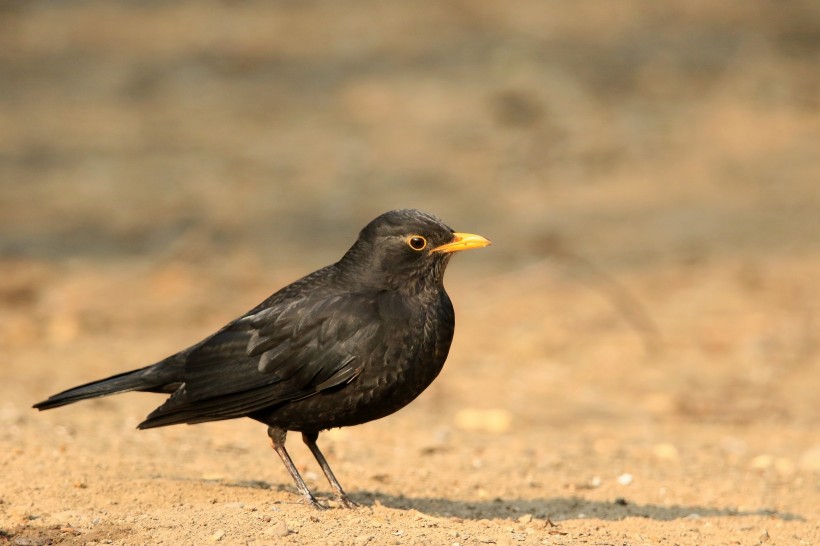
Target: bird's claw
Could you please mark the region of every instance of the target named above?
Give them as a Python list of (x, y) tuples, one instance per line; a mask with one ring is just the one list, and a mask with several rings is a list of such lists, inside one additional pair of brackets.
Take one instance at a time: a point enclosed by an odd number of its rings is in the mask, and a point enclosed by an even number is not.
[(329, 507), (319, 502), (315, 497), (311, 496), (306, 498), (307, 503), (314, 508), (318, 510), (327, 510), (328, 508)]
[(313, 496), (304, 498), (309, 505), (318, 510), (327, 510), (329, 509), (337, 503), (343, 508), (352, 509), (359, 508), (361, 505), (352, 500), (345, 495), (335, 497), (329, 506), (320, 502)]
[(352, 509), (360, 507), (361, 505), (352, 500), (346, 495), (339, 495), (336, 499), (342, 506), (348, 509)]

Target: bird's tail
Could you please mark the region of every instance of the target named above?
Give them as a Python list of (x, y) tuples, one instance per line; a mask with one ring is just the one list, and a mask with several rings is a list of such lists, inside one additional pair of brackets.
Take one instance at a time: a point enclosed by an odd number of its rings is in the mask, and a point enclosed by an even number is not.
[(113, 394), (137, 390), (152, 390), (156, 385), (151, 374), (145, 373), (154, 366), (143, 368), (123, 373), (75, 387), (54, 395), (45, 400), (32, 406), (39, 410), (51, 409), (76, 402), (81, 400), (105, 396)]

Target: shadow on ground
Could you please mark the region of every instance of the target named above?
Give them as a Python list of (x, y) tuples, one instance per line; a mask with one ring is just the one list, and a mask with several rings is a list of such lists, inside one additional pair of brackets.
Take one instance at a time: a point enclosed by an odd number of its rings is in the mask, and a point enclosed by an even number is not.
[[(439, 498), (399, 496), (363, 490), (350, 496), (367, 510), (377, 505), (398, 510), (413, 510), (432, 517), (478, 520), (489, 519), (516, 519), (523, 515), (530, 515), (553, 524), (573, 519), (595, 519), (618, 522), (627, 518), (644, 518), (657, 521), (669, 521), (683, 519), (695, 520), (711, 517), (739, 517), (762, 516), (783, 521), (806, 521), (804, 517), (796, 514), (765, 509), (742, 511), (727, 507), (640, 505), (621, 498), (610, 501), (595, 501), (574, 496), (530, 499), (499, 499), (472, 501)], [(91, 531), (81, 531), (68, 524), (45, 525), (30, 522), (9, 530), (0, 529), (0, 543), (35, 546), (81, 540), (85, 543), (129, 538), (132, 534), (131, 527), (116, 525), (101, 525)], [(204, 480), (222, 486), (276, 491), (291, 496), (286, 500), (273, 502), (280, 504), (299, 506), (306, 511), (315, 511), (302, 502), (298, 492), (291, 486), (260, 481), (225, 482), (220, 480)], [(330, 496), (318, 495), (319, 501), (332, 508), (328, 513), (344, 511)]]
[[(611, 501), (590, 500), (575, 496), (528, 499), (510, 499), (498, 498), (487, 500), (467, 500), (421, 497), (396, 496), (379, 492), (361, 491), (350, 495), (355, 502), (370, 507), (376, 504), (399, 510), (414, 510), (435, 517), (457, 517), (465, 519), (495, 519), (516, 518), (526, 514), (555, 522), (573, 519), (589, 518), (613, 521), (634, 517), (663, 521), (682, 519), (697, 519), (707, 517), (733, 517), (764, 516), (784, 521), (806, 521), (802, 515), (763, 508), (750, 511), (743, 511), (728, 507), (711, 507), (695, 505), (686, 506), (668, 506), (649, 504), (635, 504), (624, 498), (618, 498)], [(280, 484), (275, 485), (262, 481), (222, 483), (229, 486), (269, 489), (281, 492), (286, 491), (298, 498), (299, 494), (292, 486)], [(331, 497), (318, 494), (317, 498), (323, 503), (336, 506)]]
[(580, 518), (591, 518), (614, 521), (632, 517), (648, 518), (653, 520), (666, 521), (677, 519), (726, 516), (736, 517), (751, 516), (766, 516), (788, 521), (792, 520), (805, 521), (802, 516), (765, 509), (753, 511), (741, 511), (730, 508), (718, 508), (702, 506), (670, 506), (634, 504), (622, 498), (611, 501), (596, 501), (575, 497), (559, 497), (532, 499), (497, 499), (481, 501), (469, 501), (435, 498), (412, 498), (374, 493), (362, 493), (352, 496), (360, 502), (364, 496), (366, 505), (378, 502), (387, 507), (398, 509), (414, 509), (429, 515), (443, 517), (458, 517), (468, 519), (501, 519), (530, 514), (535, 517), (557, 521)]

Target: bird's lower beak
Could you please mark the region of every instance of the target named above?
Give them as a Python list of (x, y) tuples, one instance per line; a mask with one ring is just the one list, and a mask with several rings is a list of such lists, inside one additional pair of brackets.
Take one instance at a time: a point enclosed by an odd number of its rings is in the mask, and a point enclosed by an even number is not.
[(479, 235), (467, 233), (454, 233), (453, 241), (450, 242), (431, 249), (431, 252), (449, 253), (476, 248), (480, 248), (488, 246), (492, 244), (489, 240)]

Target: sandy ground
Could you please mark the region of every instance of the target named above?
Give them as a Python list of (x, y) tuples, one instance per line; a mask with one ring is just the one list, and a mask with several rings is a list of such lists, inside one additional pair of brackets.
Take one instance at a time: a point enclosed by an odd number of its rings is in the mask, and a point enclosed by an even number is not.
[[(3, 279), (38, 278), (36, 303), (26, 297), (25, 284), (15, 286), (18, 300), (4, 318), (5, 381), (2, 408), (2, 529), (10, 543), (202, 544), (206, 543), (403, 544), (817, 544), (820, 540), (820, 444), (818, 438), (816, 315), (818, 263), (760, 264), (753, 274), (743, 264), (717, 264), (683, 273), (676, 269), (636, 275), (623, 281), (649, 302), (663, 338), (653, 350), (605, 298), (586, 284), (556, 277), (540, 267), (478, 279), (468, 275), (470, 256), (461, 256), (451, 266), (450, 291), (457, 305), (459, 324), (452, 355), (440, 379), (414, 404), (388, 419), (355, 428), (326, 432), (320, 440), (343, 483), (362, 509), (317, 511), (302, 504), (279, 460), (268, 446), (264, 427), (252, 422), (232, 422), (138, 432), (133, 426), (160, 401), (153, 395), (129, 394), (38, 414), (28, 408), (31, 402), (64, 387), (153, 360), (217, 327), (226, 310), (265, 292), (260, 283), (232, 277), (228, 266), (217, 279), (198, 279), (198, 270), (173, 265), (120, 264), (49, 272), (29, 264), (5, 265)], [(291, 439), (293, 455), (312, 488), (327, 499), (329, 488), (298, 437)], [(161, 299), (163, 304), (119, 303)]]
[[(339, 2), (12, 2), (0, 13), (0, 544), (484, 544), (695, 545), (820, 544), (820, 191), (819, 9), (813, 0), (770, 3), (691, 1), (676, 6), (642, 1), (569, 3), (396, 1), (361, 1), (356, 10)], [(324, 432), (319, 441), (341, 482), (362, 508), (317, 511), (303, 505), (259, 423), (238, 421), (137, 432), (134, 426), (163, 399), (153, 394), (127, 394), (37, 414), (29, 406), (58, 390), (155, 361), (198, 340), (290, 281), (339, 257), (365, 222), (386, 209), (411, 206), (428, 209), (462, 230), (486, 234), (495, 246), (454, 258), (445, 281), (457, 311), (456, 339), (443, 374), (418, 400), (394, 416), (363, 426)], [(311, 488), (331, 505), (328, 485), (297, 435), (288, 447)]]

